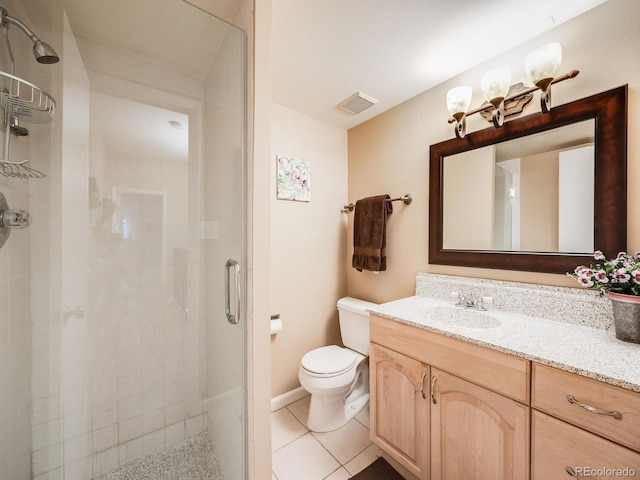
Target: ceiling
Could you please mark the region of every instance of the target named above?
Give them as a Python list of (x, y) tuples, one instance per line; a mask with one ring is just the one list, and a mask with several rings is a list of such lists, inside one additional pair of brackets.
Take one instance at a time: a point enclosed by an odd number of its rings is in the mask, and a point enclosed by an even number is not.
[[(179, 0), (111, 0), (107, 1), (63, 0), (64, 8), (75, 36), (86, 38), (96, 43), (106, 45), (118, 51), (129, 53), (162, 64), (168, 64), (204, 79), (210, 67), (213, 59), (229, 27), (227, 23)], [(233, 0), (215, 0), (221, 6), (228, 4)]]
[[(272, 0), (272, 98), (275, 103), (343, 128), (351, 128), (393, 107), (602, 3), (607, 0), (399, 0)], [(150, 0), (111, 0), (107, 2), (80, 0), (63, 0), (75, 35), (161, 63), (166, 63), (201, 77), (205, 75), (229, 24), (187, 6), (187, 2), (231, 17), (239, 2), (232, 0), (153, 0), (153, 8), (149, 8)], [(377, 104), (356, 116), (337, 108), (338, 104), (359, 90), (376, 99)]]
[[(602, 3), (607, 0), (446, 0), (273, 0), (272, 19), (272, 70), (273, 78), (272, 99), (276, 103), (343, 128), (350, 128), (552, 28)], [(380, 101), (375, 105), (356, 116), (345, 112), (336, 106), (358, 90)]]

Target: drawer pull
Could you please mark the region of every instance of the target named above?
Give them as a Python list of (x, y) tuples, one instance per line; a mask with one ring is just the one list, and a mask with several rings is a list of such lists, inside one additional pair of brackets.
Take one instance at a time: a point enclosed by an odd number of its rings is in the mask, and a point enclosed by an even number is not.
[(583, 404), (577, 401), (572, 395), (567, 395), (567, 399), (570, 403), (575, 404), (588, 411), (592, 413), (602, 415), (611, 416), (615, 419), (619, 420), (623, 418), (623, 416), (620, 412), (616, 411), (605, 411), (589, 405)]
[(437, 400), (435, 397), (435, 384), (437, 380), (437, 378), (434, 374), (431, 379), (431, 384), (430, 393), (431, 399), (433, 404), (437, 404)]
[(426, 394), (424, 390), (424, 381), (427, 374), (425, 371), (423, 371), (420, 383), (420, 391), (423, 399), (425, 399), (427, 398)]
[(569, 466), (567, 466), (566, 469), (567, 474), (570, 476), (579, 480), (581, 480), (581, 476), (580, 478), (575, 472), (573, 468)]

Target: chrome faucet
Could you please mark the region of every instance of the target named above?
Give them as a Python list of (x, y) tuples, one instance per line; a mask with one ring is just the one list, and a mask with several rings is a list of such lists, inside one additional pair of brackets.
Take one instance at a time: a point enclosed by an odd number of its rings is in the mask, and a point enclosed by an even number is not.
[(457, 298), (456, 306), (459, 306), (465, 308), (480, 310), (486, 310), (485, 303), (491, 303), (486, 301), (492, 297), (487, 297), (477, 296), (472, 294), (466, 295), (456, 292), (451, 292), (451, 296)]

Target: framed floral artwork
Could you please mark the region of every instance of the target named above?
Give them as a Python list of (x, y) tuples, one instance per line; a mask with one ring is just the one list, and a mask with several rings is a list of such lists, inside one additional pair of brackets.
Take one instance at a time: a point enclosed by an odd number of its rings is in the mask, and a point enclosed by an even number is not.
[(297, 159), (293, 157), (277, 156), (277, 199), (310, 202), (310, 165), (308, 161)]

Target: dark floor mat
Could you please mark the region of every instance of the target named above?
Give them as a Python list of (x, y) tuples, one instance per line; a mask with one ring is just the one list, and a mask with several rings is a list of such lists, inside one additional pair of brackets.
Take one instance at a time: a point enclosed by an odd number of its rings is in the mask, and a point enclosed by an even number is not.
[(350, 479), (351, 480), (405, 480), (384, 458), (380, 457), (373, 463)]

